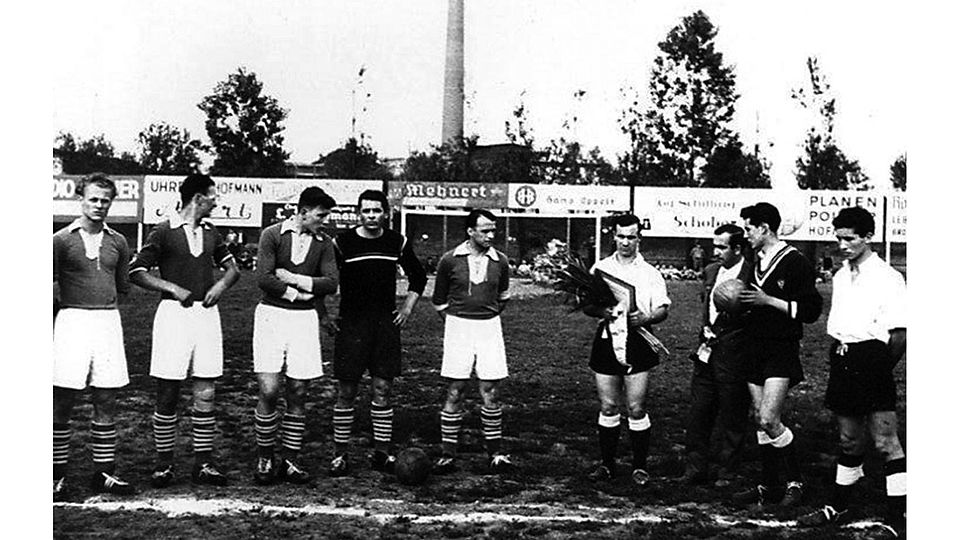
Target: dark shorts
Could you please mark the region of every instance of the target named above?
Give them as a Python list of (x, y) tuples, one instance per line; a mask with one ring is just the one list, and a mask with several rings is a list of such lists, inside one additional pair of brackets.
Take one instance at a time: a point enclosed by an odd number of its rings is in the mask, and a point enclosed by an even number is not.
[(400, 330), (393, 322), (393, 314), (364, 314), (362, 315), (344, 315), (339, 322), (339, 331), (335, 339), (334, 362), (334, 379), (348, 381), (358, 381), (368, 370), (371, 376), (389, 380), (399, 376), (401, 372), (401, 355)]
[(803, 372), (799, 356), (799, 342), (794, 340), (768, 340), (752, 338), (747, 338), (744, 349), (744, 364), (746, 368), (746, 376), (749, 383), (762, 386), (768, 378), (788, 378), (790, 387), (794, 386), (804, 380)]
[(626, 348), (626, 360), (631, 365), (629, 369), (618, 361), (614, 353), (611, 338), (604, 339), (605, 325), (599, 325), (594, 337), (590, 358), (589, 367), (596, 373), (619, 376), (647, 371), (660, 363), (657, 353), (652, 350), (644, 338), (632, 331), (628, 333)]
[(848, 344), (846, 354), (839, 355), (840, 342), (833, 342), (830, 351), (830, 374), (825, 398), (826, 406), (840, 416), (861, 416), (875, 412), (894, 411), (896, 406), (897, 398), (896, 384), (892, 373), (893, 363), (890, 357), (885, 343), (877, 340)]

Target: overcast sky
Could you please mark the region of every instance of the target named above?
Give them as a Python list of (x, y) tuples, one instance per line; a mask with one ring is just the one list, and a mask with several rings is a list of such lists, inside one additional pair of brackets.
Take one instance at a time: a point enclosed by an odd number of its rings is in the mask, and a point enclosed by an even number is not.
[[(633, 87), (645, 94), (657, 43), (686, 15), (702, 8), (718, 28), (717, 46), (736, 73), (739, 98), (735, 126), (748, 146), (759, 140), (763, 154), (772, 162), (775, 181), (791, 180), (802, 140), (813, 119), (790, 98), (790, 90), (807, 82), (805, 58), (816, 55), (838, 101), (837, 134), (842, 150), (859, 161), (876, 185), (887, 186), (890, 163), (907, 148), (907, 78), (901, 73), (908, 59), (901, 29), (903, 9), (870, 3), (811, 0), (801, 2), (709, 1), (696, 2), (466, 0), (466, 87), (465, 134), (479, 134), (482, 145), (505, 142), (504, 123), (522, 98), (539, 145), (562, 134), (562, 120), (575, 114), (579, 119), (574, 136), (588, 147), (598, 146), (611, 161), (627, 144), (616, 122), (626, 102), (620, 89)], [(120, 150), (136, 151), (136, 134), (152, 122), (165, 121), (204, 139), (203, 114), (195, 105), (239, 65), (254, 71), (289, 113), (284, 134), (292, 160), (308, 162), (338, 147), (350, 134), (350, 118), (356, 112), (359, 127), (382, 157), (405, 157), (410, 150), (425, 150), (440, 139), (447, 0), (299, 2), (220, 1), (168, 2), (56, 2), (53, 50), (58, 51), (53, 77), (53, 127), (87, 137), (102, 133)], [(578, 103), (573, 96), (577, 90), (587, 91)], [(357, 73), (366, 67), (361, 87)]]

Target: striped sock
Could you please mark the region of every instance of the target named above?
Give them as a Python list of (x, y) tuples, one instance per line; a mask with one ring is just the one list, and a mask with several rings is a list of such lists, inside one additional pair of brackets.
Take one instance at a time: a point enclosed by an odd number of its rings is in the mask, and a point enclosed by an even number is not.
[(255, 434), (258, 451), (261, 456), (268, 457), (273, 455), (276, 439), (276, 434), (279, 426), (280, 414), (276, 411), (269, 414), (262, 414), (255, 411)]
[(647, 455), (648, 457), (650, 442), (650, 430), (651, 424), (649, 414), (640, 419), (628, 418), (629, 435), (633, 454), (633, 460), (632, 465), (634, 469), (646, 469)]
[(502, 434), (502, 419), (503, 415), (501, 406), (490, 408), (483, 406), (481, 409), (481, 420), (483, 431), (488, 453), (492, 455), (499, 453)]
[(281, 435), (282, 445), (284, 449), (295, 455), (301, 450), (306, 428), (306, 416), (294, 414), (287, 412), (284, 416), (281, 425)]
[(156, 450), (162, 462), (171, 462), (174, 449), (178, 423), (178, 415), (175, 413), (171, 415), (164, 415), (154, 411), (153, 418), (153, 431)]
[(455, 455), (459, 442), (459, 437), (465, 414), (463, 411), (453, 412), (453, 413), (441, 410), (441, 441), (444, 455)]
[(375, 445), (379, 447), (387, 446), (391, 443), (393, 431), (393, 421), (394, 411), (392, 407), (379, 405), (371, 403), (370, 413)]
[(72, 436), (72, 430), (69, 423), (53, 423), (53, 476), (55, 480), (62, 478), (65, 474), (69, 457), (70, 443)]
[(213, 444), (216, 424), (214, 411), (199, 411), (194, 409), (191, 414), (192, 426), (193, 449), (197, 462), (202, 463), (207, 462), (211, 459), (213, 451)]
[(95, 470), (111, 473), (114, 467), (117, 439), (116, 423), (103, 423), (91, 422), (91, 436), (90, 443)]
[(355, 407), (340, 407), (334, 406), (333, 413), (334, 442), (337, 454), (343, 453), (349, 444), (354, 422), (355, 414)]

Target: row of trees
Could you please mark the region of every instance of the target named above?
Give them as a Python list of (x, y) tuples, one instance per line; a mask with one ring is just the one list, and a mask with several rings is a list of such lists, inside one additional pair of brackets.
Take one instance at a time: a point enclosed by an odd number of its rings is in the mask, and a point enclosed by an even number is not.
[[(481, 147), (475, 135), (411, 153), (405, 161), (402, 179), (414, 181), (521, 182), (580, 184), (613, 184), (722, 187), (769, 187), (769, 164), (759, 152), (759, 143), (750, 152), (731, 126), (737, 99), (735, 72), (715, 46), (717, 30), (704, 12), (698, 11), (686, 17), (660, 42), (645, 95), (633, 88), (621, 90), (628, 104), (617, 122), (630, 144), (614, 165), (606, 160), (597, 147), (585, 150), (575, 136), (578, 117), (573, 113), (564, 120), (560, 136), (539, 142), (529, 126), (523, 96), (504, 126), (509, 146)], [(138, 153), (116, 156), (113, 147), (102, 135), (89, 140), (78, 140), (68, 133), (58, 135), (54, 148), (77, 164), (100, 165), (102, 158), (110, 158), (140, 170), (120, 171), (182, 174), (199, 170), (204, 153), (215, 156), (209, 172), (214, 175), (277, 177), (288, 175), (282, 124), (289, 112), (264, 91), (262, 81), (242, 67), (222, 81), (197, 105), (206, 115), (205, 128), (210, 145), (192, 137), (188, 131), (162, 122), (151, 124), (138, 135)], [(794, 90), (790, 97), (817, 119), (807, 132), (802, 154), (794, 166), (799, 187), (807, 189), (867, 189), (871, 185), (858, 163), (841, 152), (834, 137), (836, 101), (815, 57), (808, 59), (809, 84)], [(384, 161), (363, 138), (352, 134), (342, 146), (315, 160), (328, 177), (388, 179), (392, 176)], [(906, 154), (891, 166), (891, 180), (897, 190), (906, 188)], [(580, 89), (572, 95), (577, 106), (587, 93)]]

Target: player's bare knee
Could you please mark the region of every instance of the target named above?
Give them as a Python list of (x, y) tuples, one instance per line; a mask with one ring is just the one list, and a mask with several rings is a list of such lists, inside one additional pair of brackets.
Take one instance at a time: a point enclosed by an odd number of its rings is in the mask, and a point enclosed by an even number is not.
[(627, 408), (628, 416), (633, 419), (638, 420), (643, 418), (648, 414), (643, 403), (628, 403)]
[(481, 382), (479, 389), (483, 402), (486, 407), (496, 407), (500, 405), (500, 396), (499, 387), (495, 384)]
[(875, 435), (874, 440), (874, 446), (877, 451), (888, 460), (902, 456), (903, 452), (899, 437), (895, 434), (891, 434)]
[(195, 383), (193, 394), (194, 402), (194, 408), (199, 411), (209, 412), (214, 410), (215, 398), (216, 392), (213, 384), (205, 384)]
[(602, 401), (600, 405), (600, 409), (601, 413), (605, 416), (613, 416), (619, 414), (619, 406), (617, 403), (610, 401)]
[(857, 437), (842, 433), (840, 435), (839, 445), (842, 452), (849, 455), (860, 455), (860, 442)]

